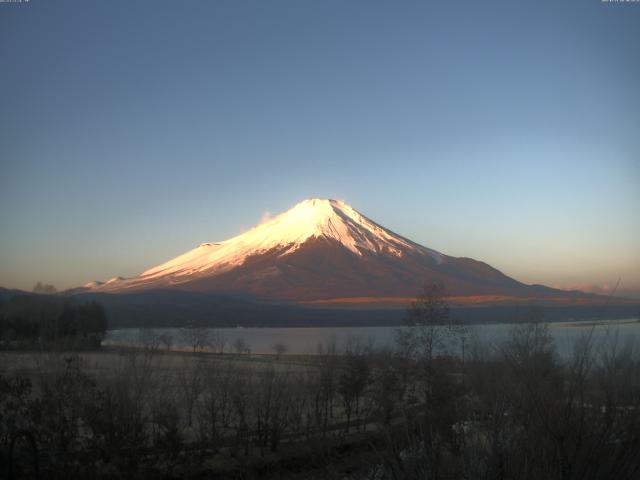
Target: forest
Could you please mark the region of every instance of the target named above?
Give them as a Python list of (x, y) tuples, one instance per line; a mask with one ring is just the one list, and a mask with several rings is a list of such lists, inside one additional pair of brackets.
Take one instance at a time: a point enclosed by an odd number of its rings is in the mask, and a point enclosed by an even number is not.
[(66, 297), (36, 294), (20, 294), (11, 297), (0, 303), (0, 349), (38, 349), (65, 348), (74, 350), (99, 348), (107, 330), (107, 317), (101, 304), (94, 301), (79, 302)]

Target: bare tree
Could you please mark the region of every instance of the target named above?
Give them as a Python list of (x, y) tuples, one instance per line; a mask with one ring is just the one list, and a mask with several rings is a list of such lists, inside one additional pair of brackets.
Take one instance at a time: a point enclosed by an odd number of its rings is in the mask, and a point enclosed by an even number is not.
[(214, 353), (219, 354), (223, 354), (225, 348), (227, 344), (227, 339), (223, 332), (219, 330), (215, 329), (209, 332), (209, 345)]
[(230, 428), (233, 414), (232, 391), (233, 383), (237, 377), (243, 373), (230, 362), (224, 361), (215, 368), (208, 368), (204, 370), (204, 388), (201, 401), (198, 410), (200, 432), (201, 438), (209, 443), (216, 452), (226, 429)]
[(194, 353), (207, 347), (210, 343), (210, 335), (208, 329), (201, 327), (190, 327), (186, 328), (181, 328), (180, 334), (182, 341), (187, 345), (192, 348)]
[(343, 401), (343, 405), (346, 417), (346, 424), (345, 429), (348, 433), (350, 427), (353, 414), (357, 414), (360, 406), (360, 399), (369, 381), (369, 360), (363, 356), (349, 356), (345, 361), (344, 369), (338, 379), (338, 389)]
[(138, 343), (142, 348), (155, 351), (159, 348), (161, 341), (160, 337), (155, 330), (146, 328), (140, 330), (138, 334)]
[(314, 404), (314, 417), (316, 425), (322, 433), (322, 437), (326, 437), (333, 416), (335, 396), (337, 385), (337, 376), (339, 364), (339, 357), (337, 349), (337, 338), (333, 337), (330, 340), (326, 348), (322, 344), (318, 345), (318, 354), (316, 360), (317, 369), (312, 375), (312, 380), (314, 384), (313, 390)]
[(235, 441), (231, 451), (234, 456), (239, 449), (243, 449), (245, 455), (249, 455), (250, 443), (250, 439), (249, 424), (251, 416), (251, 408), (252, 404), (251, 399), (253, 395), (252, 390), (252, 369), (242, 369), (240, 373), (233, 377), (230, 387), (231, 397), (231, 403), (233, 406), (233, 419), (231, 427), (235, 432)]
[(167, 352), (171, 351), (171, 347), (173, 344), (173, 338), (170, 334), (166, 333), (164, 333), (159, 336), (159, 340), (161, 344), (165, 347)]
[(433, 283), (426, 283), (420, 295), (409, 305), (404, 323), (411, 329), (399, 332), (399, 342), (404, 344), (403, 347), (406, 351), (430, 361), (438, 351), (446, 347), (446, 339), (452, 334), (452, 327), (449, 300), (449, 294), (443, 284)]
[(354, 414), (358, 415), (360, 406), (360, 400), (370, 380), (371, 360), (368, 354), (369, 350), (364, 348), (358, 339), (354, 338), (348, 338), (346, 346), (343, 365), (340, 373), (338, 377), (338, 391), (341, 396), (346, 417), (346, 423), (345, 430), (348, 432), (351, 425), (351, 421)]
[(264, 452), (264, 448), (268, 446), (272, 452), (277, 449), (284, 430), (288, 412), (290, 407), (288, 374), (281, 369), (277, 370), (271, 366), (262, 373), (254, 384), (251, 406), (253, 414), (253, 429), (262, 456)]
[(278, 360), (280, 360), (281, 356), (288, 351), (288, 346), (282, 343), (275, 343), (272, 348), (275, 352)]
[(183, 362), (177, 373), (178, 384), (182, 393), (183, 403), (186, 409), (187, 421), (187, 426), (192, 427), (193, 414), (194, 408), (199, 397), (204, 389), (204, 374), (203, 365), (201, 361), (186, 356), (182, 358)]
[(250, 349), (248, 344), (243, 338), (239, 337), (233, 342), (233, 347), (236, 353), (238, 354), (242, 354), (249, 353)]

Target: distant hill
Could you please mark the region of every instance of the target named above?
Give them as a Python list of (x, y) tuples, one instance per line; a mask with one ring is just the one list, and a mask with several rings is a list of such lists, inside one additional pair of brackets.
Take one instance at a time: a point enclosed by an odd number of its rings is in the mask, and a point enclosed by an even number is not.
[(23, 291), (18, 289), (9, 289), (2, 287), (0, 287), (0, 302), (4, 302), (13, 297), (17, 295), (23, 295), (30, 294), (30, 292)]
[[(152, 290), (128, 294), (86, 293), (76, 295), (79, 300), (94, 300), (103, 305), (107, 313), (110, 328), (145, 327), (175, 327), (196, 326), (219, 327), (285, 327), (324, 326), (377, 326), (402, 325), (406, 304), (401, 308), (379, 308), (368, 306), (364, 308), (351, 308), (331, 306), (322, 308), (308, 307), (290, 303), (260, 302), (212, 294), (174, 290)], [(550, 321), (639, 317), (640, 307), (635, 305), (547, 305), (538, 307), (543, 320)], [(453, 306), (452, 313), (455, 317), (468, 323), (498, 323), (524, 321), (530, 318), (531, 304), (511, 305), (498, 305), (479, 306)]]
[[(152, 328), (197, 326), (220, 327), (273, 327), (402, 325), (409, 298), (404, 303), (395, 298), (391, 307), (382, 303), (374, 303), (303, 305), (294, 303), (258, 301), (221, 294), (213, 294), (175, 290), (150, 290), (126, 294), (87, 292), (71, 294), (41, 295), (62, 301), (71, 301), (78, 304), (93, 300), (102, 305), (105, 310), (109, 328)], [(541, 304), (526, 302), (519, 304), (484, 303), (480, 305), (472, 303), (465, 305), (452, 298), (452, 312), (457, 318), (470, 323), (494, 323), (515, 322), (527, 319), (532, 305), (538, 305), (543, 319), (547, 321), (640, 317), (640, 305), (600, 304), (575, 305)], [(33, 293), (0, 287), (0, 315), (2, 315), (2, 304), (14, 296), (37, 296)]]

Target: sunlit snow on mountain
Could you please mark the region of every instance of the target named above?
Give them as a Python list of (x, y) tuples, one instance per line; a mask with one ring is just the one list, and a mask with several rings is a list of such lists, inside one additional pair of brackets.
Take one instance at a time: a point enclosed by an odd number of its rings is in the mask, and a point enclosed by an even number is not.
[(379, 225), (342, 201), (326, 199), (309, 199), (299, 203), (289, 210), (264, 222), (240, 235), (225, 241), (205, 243), (175, 258), (150, 269), (133, 278), (116, 277), (105, 282), (91, 282), (82, 287), (88, 291), (120, 293), (157, 289), (175, 289), (201, 292), (242, 294), (261, 299), (311, 302), (373, 300), (380, 298), (404, 298), (414, 296), (425, 282), (442, 282), (454, 296), (561, 297), (568, 293), (541, 286), (526, 285), (511, 278), (485, 263), (468, 258), (451, 257), (411, 241)]

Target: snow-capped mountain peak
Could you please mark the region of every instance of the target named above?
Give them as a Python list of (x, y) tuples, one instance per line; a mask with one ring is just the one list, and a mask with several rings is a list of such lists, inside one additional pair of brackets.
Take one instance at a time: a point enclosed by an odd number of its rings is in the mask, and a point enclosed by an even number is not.
[(405, 299), (417, 294), (426, 282), (441, 282), (453, 295), (470, 296), (512, 297), (561, 296), (565, 293), (544, 287), (525, 285), (485, 263), (464, 257), (456, 258), (431, 250), (394, 233), (369, 219), (342, 201), (326, 199), (311, 199), (300, 202), (284, 213), (264, 221), (242, 234), (222, 242), (203, 243), (188, 252), (132, 278), (115, 277), (105, 282), (89, 282), (80, 291), (119, 293), (141, 292), (147, 290), (178, 290), (211, 294), (247, 295), (255, 299), (293, 302), (356, 301), (367, 302), (377, 298), (392, 298)]
[(385, 249), (399, 255), (407, 248), (414, 249), (417, 245), (387, 230), (370, 220), (342, 201), (329, 199), (310, 199), (302, 201), (286, 212), (225, 243), (247, 242), (253, 244), (258, 244), (263, 248), (269, 248), (279, 245), (290, 245), (293, 250), (299, 245), (312, 237), (324, 237), (338, 241), (354, 253), (361, 254), (361, 250), (381, 251)]
[(152, 287), (158, 284), (167, 285), (181, 284), (201, 277), (221, 274), (244, 264), (249, 257), (266, 253), (275, 254), (280, 258), (292, 254), (312, 239), (322, 239), (335, 242), (356, 256), (361, 256), (365, 253), (400, 258), (412, 253), (431, 256), (439, 261), (441, 254), (423, 247), (388, 230), (369, 219), (341, 200), (315, 198), (302, 201), (287, 211), (262, 223), (242, 234), (225, 241), (213, 243), (203, 243), (194, 249), (167, 262), (147, 270), (137, 277), (126, 279), (113, 279), (105, 283), (88, 284), (87, 288), (99, 290), (123, 290)]
[(142, 277), (149, 277), (168, 274), (189, 275), (199, 271), (217, 269), (225, 269), (242, 264), (247, 256), (275, 249), (281, 249), (280, 256), (292, 253), (309, 239), (323, 237), (337, 241), (355, 254), (360, 255), (362, 250), (388, 253), (399, 256), (407, 249), (414, 250), (421, 247), (385, 229), (362, 215), (346, 203), (338, 200), (324, 199), (308, 199), (297, 204), (289, 210), (257, 226), (242, 234), (223, 242), (202, 244), (195, 249), (168, 262), (143, 272)]

